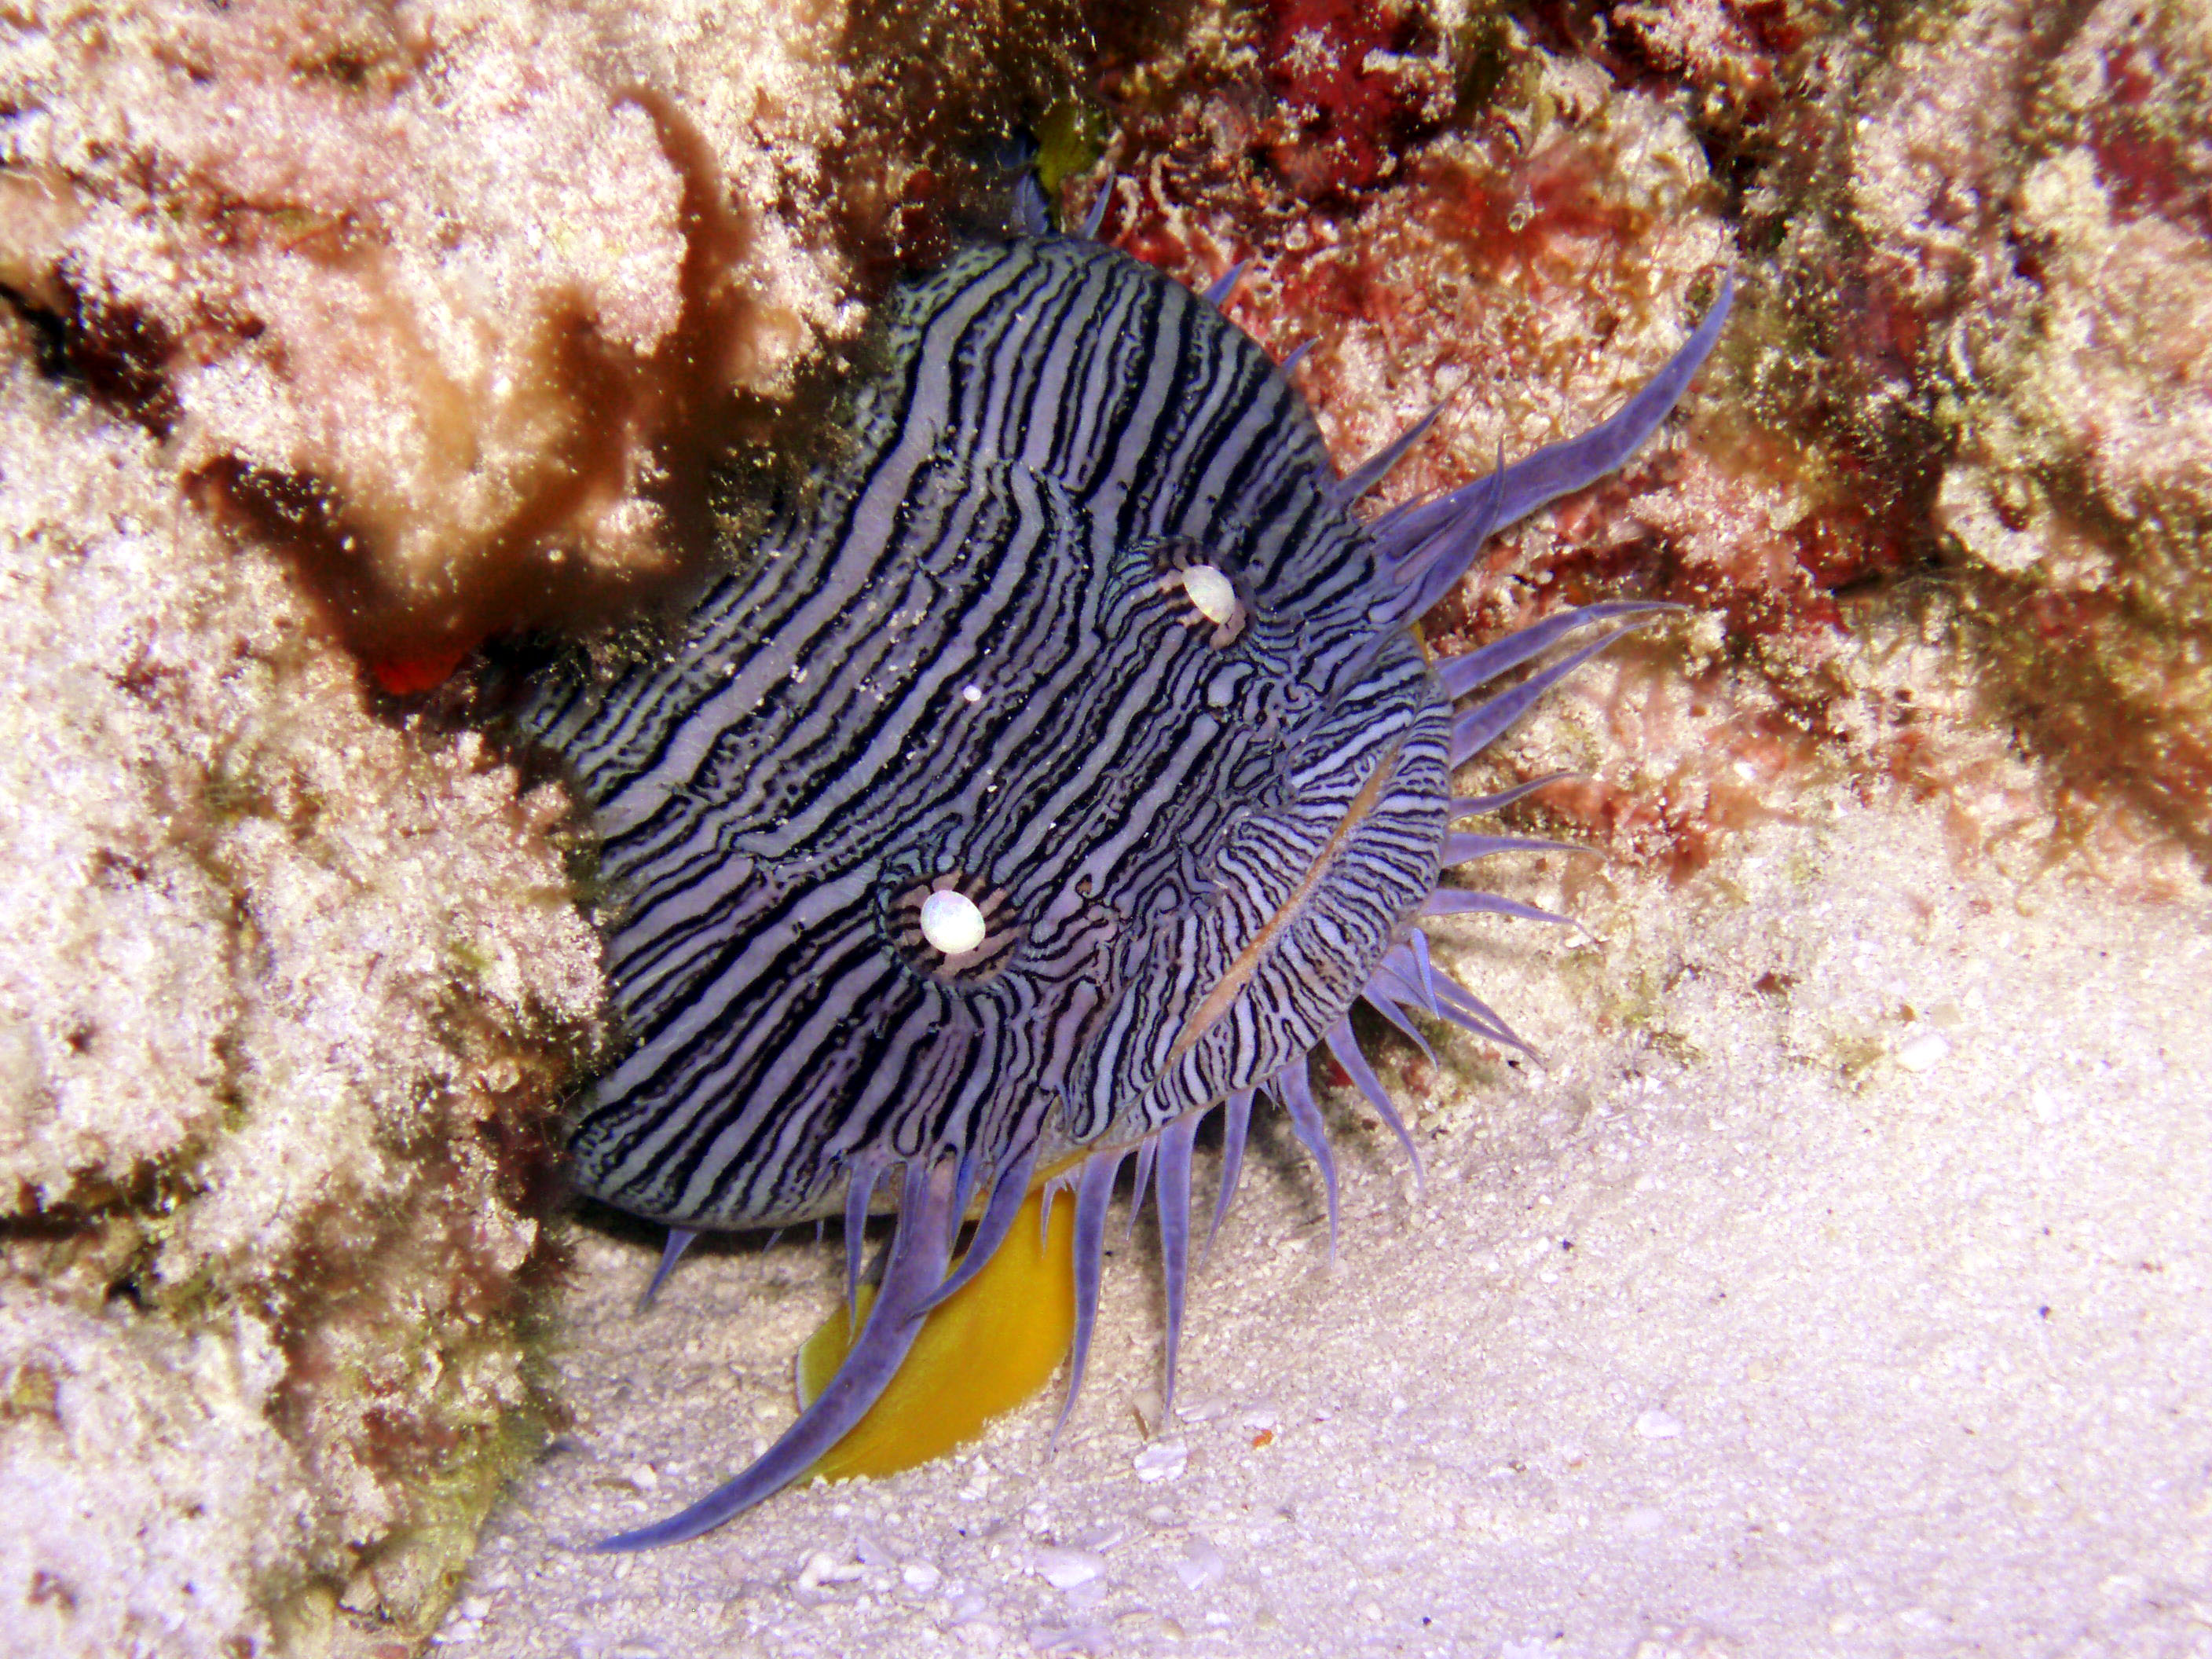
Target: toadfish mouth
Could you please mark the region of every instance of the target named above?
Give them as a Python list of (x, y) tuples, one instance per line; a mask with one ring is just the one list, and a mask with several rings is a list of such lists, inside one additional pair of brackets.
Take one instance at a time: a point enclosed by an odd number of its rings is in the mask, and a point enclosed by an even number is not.
[(1168, 1064), (1171, 1066), (1187, 1054), (1247, 991), (1261, 963), (1325, 881), (1357, 830), (1370, 817), (1397, 769), (1401, 744), (1393, 741), (1376, 759), (1370, 774), (1328, 841), (1289, 895), (1188, 1018), (1170, 1051)]
[[(1302, 1060), (1322, 1035), (1321, 1028), (1294, 1031), (1285, 1052), (1260, 1059), (1232, 1087), (1191, 1091), (1192, 1073), (1184, 1063), (1249, 995), (1271, 966), (1279, 970), (1296, 947), (1294, 932), (1311, 917), (1317, 900), (1352, 852), (1355, 840), (1374, 818), (1399, 774), (1405, 738), (1399, 734), (1381, 746), (1363, 783), (1320, 848), (1258, 929), (1243, 945), (1227, 969), (1187, 1017), (1158, 1070), (1135, 1096), (1128, 1116), (1139, 1124), (1170, 1121), (1187, 1112), (1204, 1114), (1238, 1088), (1253, 1088), (1286, 1064)], [(1376, 963), (1338, 959), (1328, 964), (1353, 985), (1365, 981)], [(1440, 853), (1443, 827), (1440, 817), (1436, 825), (1437, 850)], [(1123, 1145), (1133, 1147), (1144, 1137), (1123, 1137)]]

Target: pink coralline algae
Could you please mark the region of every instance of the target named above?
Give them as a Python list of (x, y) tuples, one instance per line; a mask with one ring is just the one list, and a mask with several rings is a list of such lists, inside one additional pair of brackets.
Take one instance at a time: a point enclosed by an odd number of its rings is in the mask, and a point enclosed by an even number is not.
[[(1236, 314), (1279, 352), (1311, 339), (1301, 374), (1345, 457), (1442, 399), (1448, 414), (1402, 478), (1408, 492), (1533, 447), (1617, 399), (1722, 267), (1742, 265), (1746, 317), (1671, 444), (1496, 546), (1468, 588), (1464, 626), (1490, 628), (1601, 593), (1644, 592), (1696, 603), (1728, 625), (1695, 664), (1699, 714), (1628, 746), (1670, 775), (1682, 805), (1656, 843), (1679, 870), (1748, 807), (1728, 805), (1750, 776), (1772, 811), (1832, 761), (1864, 782), (1947, 796), (1961, 848), (2037, 860), (2137, 847), (2212, 853), (2212, 703), (2202, 687), (2203, 462), (2197, 455), (2205, 283), (2203, 30), (2179, 9), (2101, 6), (2061, 21), (2025, 5), (1975, 7), (1953, 19), (1859, 19), (1822, 6), (1708, 2), (1679, 6), (1540, 7), (1526, 16), (1382, 12), (1399, 45), (1350, 52), (1351, 23), (1327, 5), (1202, 15), (1178, 50), (1117, 58), (1098, 85), (1118, 131), (1100, 174), (1072, 190), (1113, 189), (1109, 234), (1187, 277), (1257, 255)], [(1948, 646), (1917, 690), (1892, 679), (1929, 639)], [(1389, 71), (1392, 97), (1347, 74), (1352, 64)]]
[(1352, 0), (1277, 0), (1264, 9), (1264, 33), (1259, 48), (1268, 88), (1279, 101), (1278, 118), (1284, 126), (1267, 149), (1272, 164), (1302, 190), (1316, 198), (1346, 197), (1390, 177), (1404, 149), (1437, 125), (1421, 73), (1437, 44), (1434, 23), (1413, 5), (1354, 3)]

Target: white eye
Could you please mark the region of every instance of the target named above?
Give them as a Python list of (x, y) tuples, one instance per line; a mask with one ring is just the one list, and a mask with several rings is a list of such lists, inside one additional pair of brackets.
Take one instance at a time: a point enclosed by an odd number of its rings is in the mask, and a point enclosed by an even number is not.
[(1184, 589), (1194, 607), (1207, 620), (1221, 628), (1239, 620), (1240, 605), (1233, 586), (1226, 575), (1212, 565), (1200, 563), (1186, 567), (1182, 573)]
[(892, 890), (884, 916), (885, 940), (909, 968), (942, 984), (973, 987), (989, 982), (1008, 966), (1026, 933), (1006, 890), (983, 879), (954, 869)]
[(922, 936), (932, 947), (948, 957), (960, 956), (978, 949), (984, 942), (987, 929), (984, 915), (975, 902), (957, 890), (945, 889), (931, 892), (921, 904), (919, 921)]

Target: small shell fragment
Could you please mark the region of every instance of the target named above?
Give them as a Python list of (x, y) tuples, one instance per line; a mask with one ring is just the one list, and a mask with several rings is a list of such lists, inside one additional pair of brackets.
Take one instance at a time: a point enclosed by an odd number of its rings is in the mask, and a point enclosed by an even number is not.
[(1178, 1479), (1183, 1473), (1188, 1459), (1188, 1446), (1181, 1441), (1165, 1441), (1148, 1446), (1136, 1455), (1133, 1462), (1138, 1479), (1145, 1482)]
[(817, 1590), (826, 1584), (835, 1584), (850, 1582), (862, 1576), (864, 1569), (855, 1563), (841, 1563), (826, 1551), (817, 1551), (810, 1555), (798, 1577), (797, 1588), (808, 1591)]
[(1048, 1547), (1036, 1549), (1032, 1559), (1032, 1569), (1055, 1589), (1068, 1590), (1103, 1576), (1106, 1565), (1103, 1557), (1092, 1551), (1074, 1548)]
[(1187, 1589), (1195, 1590), (1218, 1582), (1226, 1575), (1226, 1562), (1218, 1547), (1201, 1534), (1191, 1533), (1185, 1541), (1183, 1559), (1174, 1563), (1174, 1570)]
[(937, 1589), (942, 1579), (941, 1571), (929, 1562), (917, 1560), (906, 1563), (901, 1569), (901, 1578), (908, 1589), (920, 1594), (927, 1594)]
[(1926, 1073), (1938, 1064), (1952, 1052), (1952, 1043), (1939, 1032), (1929, 1031), (1914, 1037), (1902, 1045), (1896, 1052), (1896, 1062), (1906, 1071), (1916, 1073)]

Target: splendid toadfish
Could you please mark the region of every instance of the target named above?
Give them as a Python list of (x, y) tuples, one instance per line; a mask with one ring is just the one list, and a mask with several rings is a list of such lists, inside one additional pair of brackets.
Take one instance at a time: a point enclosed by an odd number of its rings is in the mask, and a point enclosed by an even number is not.
[[(884, 374), (851, 394), (846, 452), (783, 504), (659, 656), (606, 681), (569, 670), (537, 687), (520, 718), (526, 735), (565, 758), (597, 823), (602, 872), (621, 901), (603, 925), (612, 1009), (627, 1045), (583, 1097), (571, 1145), (581, 1190), (672, 1229), (663, 1273), (696, 1232), (843, 1217), (849, 1301), (801, 1358), (801, 1414), (754, 1464), (675, 1516), (605, 1542), (623, 1550), (693, 1538), (805, 1475), (889, 1472), (945, 1449), (1040, 1384), (1072, 1347), (1070, 1402), (1080, 1383), (1098, 1293), (1107, 1207), (1126, 1159), (1154, 1195), (1166, 1281), (1166, 1370), (1171, 1394), (1189, 1252), (1193, 1138), (1218, 1108), (1226, 1150), (1215, 1224), (1230, 1203), (1255, 1100), (1277, 1102), (1322, 1172), (1334, 1237), (1337, 1185), (1309, 1064), (1332, 1055), (1411, 1153), (1414, 1143), (1356, 1041), (1350, 1012), (1361, 1000), (1419, 1042), (1416, 1012), (1518, 1048), (1501, 1018), (1431, 963), (1423, 917), (1470, 913), (1557, 920), (1507, 898), (1438, 884), (1443, 870), (1543, 842), (1452, 829), (1540, 787), (1455, 799), (1451, 776), (1567, 673), (1668, 606), (1623, 600), (1562, 612), (1465, 655), (1431, 660), (1414, 630), (1496, 530), (1616, 469), (1662, 422), (1711, 349), (1729, 308), (1728, 282), (1681, 350), (1608, 422), (1449, 493), (1363, 520), (1357, 505), (1426, 428), (1425, 420), (1341, 478), (1285, 373), (1219, 313), (1235, 271), (1203, 295), (1085, 234), (1050, 234), (1033, 196), (1022, 236), (966, 250), (889, 301)], [(864, 1224), (888, 1201), (896, 1212), (888, 1246), (863, 1285)], [(1501, 690), (1498, 682), (1573, 639), (1573, 649)]]

